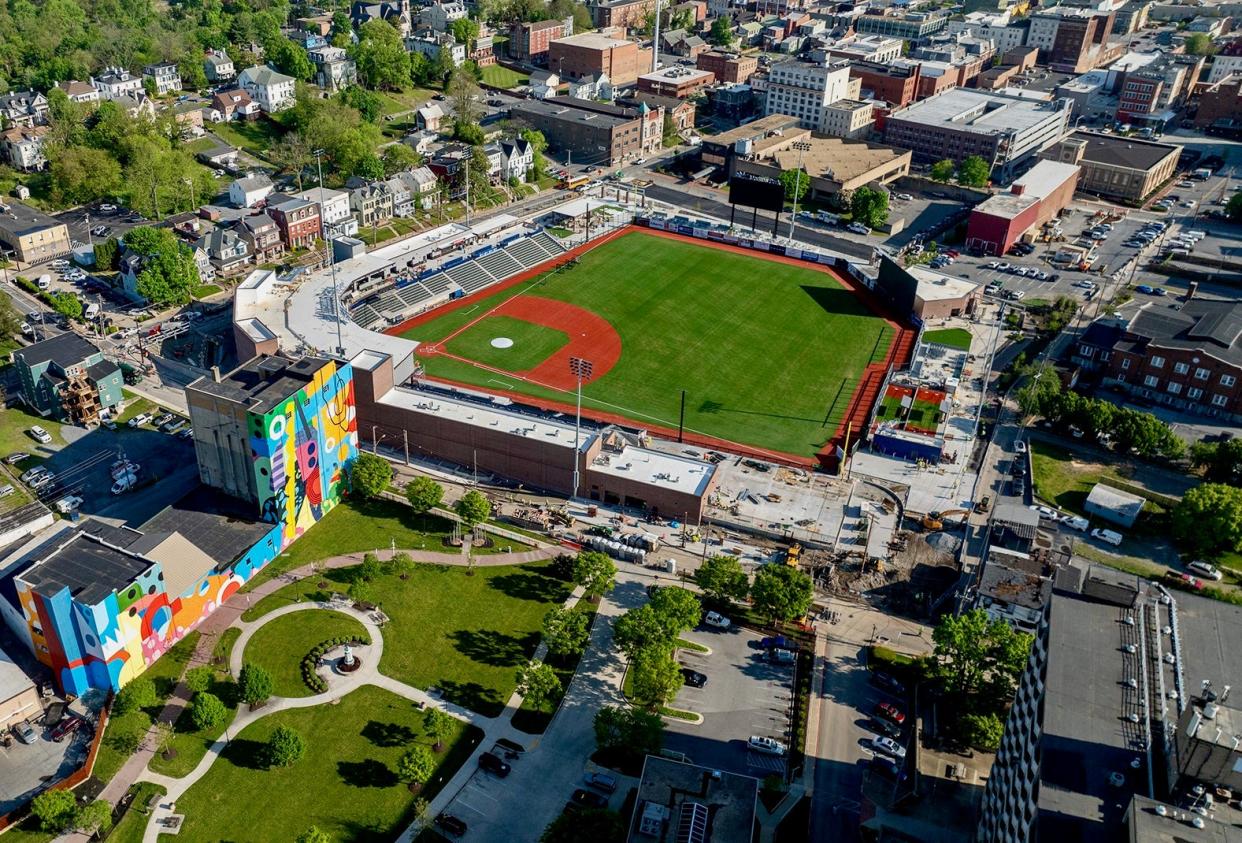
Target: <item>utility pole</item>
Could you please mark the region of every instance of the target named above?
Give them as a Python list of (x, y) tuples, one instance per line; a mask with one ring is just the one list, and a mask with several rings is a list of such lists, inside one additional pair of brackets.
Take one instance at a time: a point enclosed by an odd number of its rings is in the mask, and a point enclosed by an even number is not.
[(580, 479), (580, 429), (582, 394), (582, 382), (591, 376), (593, 369), (593, 362), (577, 357), (570, 357), (569, 364), (571, 373), (575, 376), (577, 385), (577, 393), (575, 426), (573, 485), (573, 493), (570, 499), (578, 497)]
[(468, 155), (465, 162), (465, 212), (466, 224), (470, 225), (470, 162), (473, 152), (473, 148)]

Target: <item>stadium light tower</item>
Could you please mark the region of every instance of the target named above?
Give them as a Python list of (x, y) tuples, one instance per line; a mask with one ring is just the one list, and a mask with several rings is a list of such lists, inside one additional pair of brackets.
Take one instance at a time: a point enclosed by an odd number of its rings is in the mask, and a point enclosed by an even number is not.
[(790, 220), (789, 235), (789, 239), (793, 241), (794, 235), (794, 228), (798, 210), (798, 196), (800, 189), (800, 177), (803, 170), (803, 156), (806, 151), (810, 150), (811, 144), (805, 141), (793, 143), (792, 147), (798, 150), (799, 154), (797, 167), (795, 171), (795, 187), (793, 199), (793, 211)]
[(572, 498), (577, 498), (580, 480), (579, 464), (581, 404), (582, 400), (582, 387), (583, 381), (590, 378), (593, 370), (593, 363), (582, 358), (570, 357), (569, 366), (571, 372), (575, 377), (577, 385), (577, 397), (575, 423), (573, 484)]
[(312, 153), (316, 158), (317, 167), (318, 185), (320, 192), (321, 211), (320, 216), (320, 233), (328, 253), (332, 281), (333, 297), (333, 317), (335, 322), (338, 342), (336, 353), (339, 357), (344, 358), (345, 352), (343, 344), (340, 310), (341, 306), (338, 292), (335, 265), (335, 259), (331, 244), (328, 240), (322, 209), (323, 192), (322, 168), (321, 159), (325, 150), (317, 147)]

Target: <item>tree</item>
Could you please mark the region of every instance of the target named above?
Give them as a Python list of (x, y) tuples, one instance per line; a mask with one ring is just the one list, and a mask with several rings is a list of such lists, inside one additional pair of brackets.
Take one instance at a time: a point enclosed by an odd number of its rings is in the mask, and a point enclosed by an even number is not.
[(403, 581), (406, 580), (415, 573), (416, 565), (410, 554), (403, 552), (399, 552), (393, 556), (390, 562), (395, 572)]
[(940, 182), (948, 182), (953, 178), (956, 168), (954, 162), (950, 159), (944, 159), (937, 162), (931, 166), (929, 175), (934, 180)]
[(1230, 220), (1236, 222), (1242, 222), (1242, 192), (1234, 194), (1228, 201), (1226, 205), (1225, 212)]
[(151, 679), (144, 677), (138, 677), (127, 684), (118, 692), (114, 700), (112, 710), (113, 716), (124, 716), (140, 709), (147, 708), (154, 706), (158, 699), (154, 684)]
[(965, 158), (958, 167), (958, 182), (964, 185), (974, 187), (983, 187), (987, 185), (990, 177), (991, 168), (987, 161), (978, 155), (972, 155)]
[(546, 174), (546, 161), (544, 154), (547, 149), (547, 141), (542, 132), (536, 129), (526, 128), (519, 131), (519, 137), (531, 145), (533, 152), (532, 168), (536, 175), (541, 177)]
[(1186, 53), (1190, 55), (1203, 56), (1210, 56), (1214, 54), (1216, 50), (1211, 38), (1206, 33), (1194, 33), (1185, 37), (1183, 42)]
[(372, 583), (366, 579), (358, 578), (351, 582), (348, 588), (348, 595), (354, 604), (374, 604), (375, 589)]
[(383, 111), (384, 102), (378, 94), (356, 85), (350, 85), (337, 95), (344, 103), (357, 110), (363, 119), (370, 123), (378, 123)]
[(317, 827), (313, 825), (295, 837), (295, 843), (334, 843), (332, 836)]
[(600, 809), (578, 809), (563, 812), (545, 828), (539, 839), (539, 843), (623, 843), (626, 836), (626, 826), (617, 812)]
[(563, 687), (559, 678), (552, 667), (547, 663), (539, 661), (531, 661), (517, 671), (517, 692), (536, 706), (552, 699), (563, 691)]
[(544, 617), (542, 627), (542, 637), (550, 653), (561, 657), (580, 653), (584, 650), (590, 634), (588, 616), (582, 612), (577, 612), (557, 605), (549, 610)]
[(163, 757), (169, 758), (175, 755), (173, 748), (173, 743), (175, 736), (175, 729), (172, 723), (163, 720), (159, 720), (154, 724), (155, 734), (155, 751)]
[(774, 622), (779, 621), (789, 621), (804, 616), (809, 609), (813, 598), (813, 583), (809, 576), (798, 569), (785, 565), (764, 565), (757, 571), (751, 590), (751, 597), (756, 609)]
[(198, 270), (189, 247), (178, 241), (170, 229), (147, 227), (139, 227), (127, 232), (123, 238), (127, 249), (144, 257), (143, 268), (137, 279), (138, 292), (153, 303), (162, 305), (186, 303), (191, 300), (192, 289), (200, 282)]
[(1016, 395), (1017, 402), (1022, 413), (1028, 415), (1048, 416), (1053, 413), (1061, 394), (1061, 382), (1055, 370), (1050, 364), (1045, 363), (1031, 373)]
[(52, 196), (55, 201), (66, 204), (83, 204), (98, 200), (114, 194), (121, 185), (121, 167), (117, 160), (105, 150), (82, 146), (71, 146), (50, 152), (50, 180)]
[(593, 725), (597, 748), (602, 751), (626, 751), (634, 753), (640, 758), (648, 754), (658, 754), (663, 745), (664, 724), (659, 715), (626, 706), (604, 706), (595, 715)]
[(280, 725), (274, 729), (265, 748), (265, 761), (269, 767), (290, 767), (303, 757), (306, 751), (306, 742), (302, 735), (290, 726)]
[(411, 83), (411, 67), (409, 55), (402, 45), (400, 34), (388, 20), (373, 20), (365, 22), (359, 30), (359, 41), (352, 50), (360, 83), (368, 89), (400, 91)]
[(241, 696), (252, 708), (262, 705), (269, 699), (273, 691), (273, 680), (269, 671), (258, 665), (247, 662), (243, 665), (238, 677)]
[(228, 714), (228, 710), (220, 699), (212, 693), (204, 691), (195, 694), (190, 706), (191, 720), (196, 730), (203, 731), (214, 728), (221, 724)]
[(1002, 620), (992, 620), (984, 609), (975, 609), (958, 615), (946, 615), (933, 631), (934, 653), (938, 671), (950, 692), (965, 698), (973, 699), (980, 694), (993, 700), (1002, 700), (1011, 693), (1026, 662), (1032, 639), (1029, 635), (1017, 632)]
[(404, 491), (406, 498), (414, 512), (418, 514), (423, 514), (441, 505), (444, 494), (444, 488), (438, 483), (426, 476), (418, 476), (405, 485)]
[(491, 505), (489, 500), (482, 494), (476, 490), (468, 490), (454, 505), (454, 511), (468, 530), (485, 521), (491, 513)]
[(582, 586), (587, 597), (593, 599), (599, 598), (613, 588), (617, 569), (615, 563), (606, 554), (596, 551), (585, 551), (578, 554), (574, 561), (572, 579), (575, 584)]
[(695, 573), (695, 581), (707, 596), (714, 600), (726, 603), (732, 600), (743, 600), (749, 592), (749, 580), (739, 560), (731, 556), (714, 556), (704, 561)]
[(650, 603), (627, 611), (614, 622), (613, 644), (631, 659), (636, 658), (639, 653), (654, 649), (667, 649), (672, 643), (667, 624), (667, 619), (661, 616)]
[(469, 49), (478, 36), (480, 31), (480, 27), (478, 22), (469, 18), (461, 18), (452, 22), (449, 26), (449, 32), (452, 34), (456, 41), (464, 45)]
[(78, 808), (75, 797), (69, 790), (46, 790), (31, 801), (31, 812), (39, 821), (42, 830), (50, 832), (59, 832), (67, 830), (75, 823), (78, 813)]
[(478, 125), (483, 113), (480, 103), (481, 98), (481, 90), (472, 73), (464, 67), (458, 67), (452, 71), (445, 86), (445, 91), (452, 106), (455, 119), (461, 123)]
[(385, 147), (380, 157), (385, 175), (389, 176), (418, 167), (422, 164), (422, 157), (411, 147), (403, 143), (394, 143)]
[(888, 193), (882, 189), (874, 189), (863, 186), (854, 191), (851, 201), (851, 209), (854, 220), (862, 223), (870, 228), (876, 228), (885, 223), (888, 218)]
[(412, 790), (420, 787), (427, 782), (434, 773), (436, 766), (434, 757), (429, 749), (422, 745), (414, 745), (398, 761), (396, 773), (399, 779), (408, 783)]
[(188, 689), (194, 692), (206, 691), (210, 688), (213, 676), (213, 669), (205, 665), (187, 670), (184, 681)]
[(476, 123), (459, 120), (454, 120), (453, 127), (453, 138), (464, 143), (474, 146), (479, 146), (483, 144), (485, 139), (485, 135), (481, 126)]
[(1190, 457), (1192, 464), (1205, 470), (1205, 480), (1210, 483), (1226, 483), (1232, 485), (1242, 485), (1242, 439), (1234, 438), (1219, 442), (1201, 441), (1193, 444), (1190, 449)]
[(11, 298), (3, 295), (0, 299), (0, 334), (7, 336), (13, 336), (20, 332), (23, 318), (16, 309)]
[(94, 243), (94, 256), (96, 270), (107, 271), (116, 267), (119, 256), (119, 240), (115, 237), (111, 237), (106, 240)]
[(56, 292), (50, 295), (52, 309), (66, 318), (79, 321), (83, 318), (84, 308), (81, 298), (69, 293)]
[(269, 45), (265, 45), (265, 59), (279, 71), (300, 81), (308, 81), (315, 77), (315, 67), (305, 49), (287, 38), (278, 37)]
[(379, 498), (391, 485), (393, 477), (393, 469), (389, 462), (375, 454), (360, 452), (350, 465), (349, 476), (352, 490), (369, 499)]
[(1174, 537), (1188, 549), (1196, 554), (1213, 555), (1242, 548), (1242, 488), (1217, 483), (1206, 483), (1187, 491), (1171, 514)]
[(442, 751), (446, 739), (452, 735), (456, 727), (454, 719), (447, 713), (437, 708), (431, 707), (426, 709), (423, 719), (423, 729), (434, 742), (434, 748), (436, 752)]
[(735, 40), (732, 21), (730, 17), (726, 15), (720, 15), (713, 22), (709, 32), (709, 40), (714, 46), (727, 47), (732, 46)]
[(79, 809), (74, 825), (77, 831), (83, 832), (89, 836), (104, 835), (112, 829), (112, 808), (108, 802), (101, 800), (96, 800)]
[(700, 622), (702, 613), (701, 604), (697, 595), (685, 588), (670, 586), (656, 590), (650, 601), (649, 605), (656, 613), (664, 627), (669, 639), (674, 639), (682, 632), (696, 627)]
[(1004, 725), (998, 716), (994, 713), (984, 714), (967, 714), (963, 716), (960, 723), (964, 739), (973, 747), (984, 752), (994, 752), (999, 749), (1004, 729)]
[(631, 679), (634, 698), (645, 703), (660, 705), (671, 699), (683, 683), (680, 666), (673, 660), (671, 651), (667, 648), (653, 647), (638, 652), (630, 663)]
[(779, 180), (784, 189), (784, 193), (786, 201), (800, 201), (810, 189), (810, 178), (805, 169), (795, 169), (793, 170), (782, 170), (779, 176)]
[(178, 64), (178, 71), (181, 81), (183, 90), (194, 91), (199, 91), (208, 87), (209, 83), (206, 74), (202, 57), (195, 53), (185, 56)]
[(369, 552), (364, 554), (363, 560), (359, 567), (357, 574), (358, 579), (368, 583), (373, 582), (379, 578), (383, 572), (383, 568), (375, 554)]
[(278, 141), (268, 146), (265, 156), (279, 167), (281, 171), (291, 173), (297, 178), (299, 192), (303, 189), (303, 174), (315, 161), (312, 148), (302, 132), (295, 130), (287, 133)]

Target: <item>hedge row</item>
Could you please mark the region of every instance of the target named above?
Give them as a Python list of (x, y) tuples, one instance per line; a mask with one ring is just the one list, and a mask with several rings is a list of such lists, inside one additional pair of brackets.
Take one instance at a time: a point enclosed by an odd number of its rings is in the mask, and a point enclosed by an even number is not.
[(315, 693), (325, 693), (328, 689), (327, 682), (316, 671), (319, 660), (326, 652), (346, 644), (357, 645), (371, 645), (370, 636), (364, 632), (361, 636), (351, 637), (338, 637), (325, 640), (314, 647), (303, 659), (301, 663), (301, 670), (303, 681), (310, 690)]

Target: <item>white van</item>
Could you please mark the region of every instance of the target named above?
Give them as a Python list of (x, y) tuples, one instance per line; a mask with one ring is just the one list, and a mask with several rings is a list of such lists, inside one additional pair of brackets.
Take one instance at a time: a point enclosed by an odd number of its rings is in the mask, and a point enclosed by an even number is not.
[(1119, 546), (1123, 540), (1122, 534), (1108, 529), (1098, 528), (1092, 530), (1091, 535), (1094, 538), (1114, 546)]
[(96, 303), (89, 303), (84, 310), (84, 317), (88, 320), (94, 320), (99, 315), (100, 309), (99, 305)]
[(52, 281), (51, 276), (46, 274), (40, 276), (37, 281), (37, 288), (44, 291), (50, 289)]

